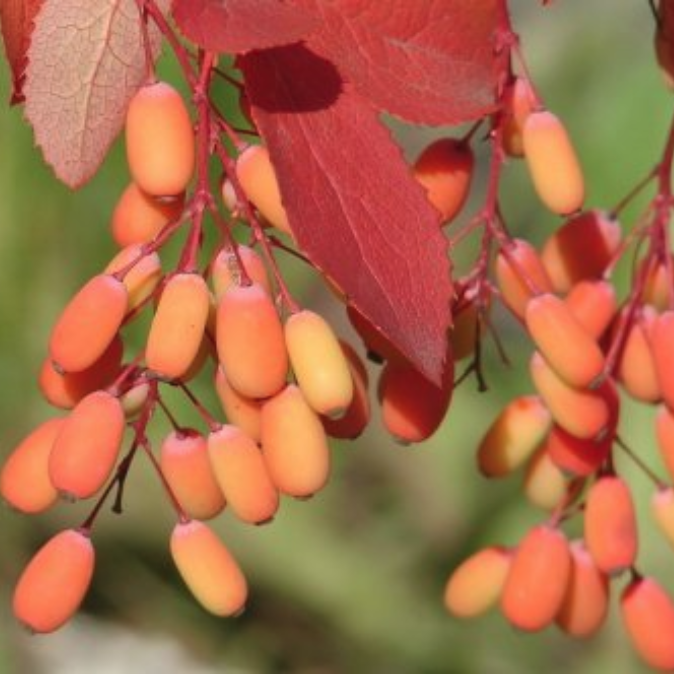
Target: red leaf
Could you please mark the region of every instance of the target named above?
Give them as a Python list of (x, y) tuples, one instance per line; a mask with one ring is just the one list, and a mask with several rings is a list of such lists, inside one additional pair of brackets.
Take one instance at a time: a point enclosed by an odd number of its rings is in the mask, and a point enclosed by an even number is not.
[(240, 59), (255, 119), (274, 161), (291, 226), (301, 249), (347, 293), (353, 304), (373, 322), (427, 378), (440, 385), (447, 350), (446, 333), (451, 322), (450, 301), (452, 291), (446, 241), (440, 229), (436, 212), (430, 207), (420, 186), (413, 180), (397, 146), (392, 141), (387, 130), (379, 123), (376, 111), (346, 83), (341, 80), (333, 65), (299, 45), (252, 53)]
[(0, 0), (0, 20), (5, 50), (12, 74), (13, 88), (11, 100), (11, 104), (17, 104), (24, 101), (22, 88), (27, 61), (26, 53), (30, 42), (30, 38), (33, 28), (33, 21), (44, 0)]
[[(94, 175), (124, 123), (126, 108), (131, 97), (148, 76), (140, 28), (139, 12), (136, 0), (99, 0), (92, 2), (77, 0), (46, 0), (36, 20), (28, 55), (28, 65), (24, 90), (26, 101), (26, 115), (34, 130), (37, 143), (42, 149), (45, 159), (53, 168), (58, 178), (71, 187), (78, 187)], [(149, 31), (153, 52), (158, 53), (161, 37), (152, 24)], [(170, 0), (156, 0), (160, 8), (167, 8)]]
[(435, 125), (453, 125), (481, 117), (494, 110), (495, 71), (493, 67), (493, 50), (498, 0), (413, 0), (381, 0), (296, 0), (297, 4), (312, 7), (320, 14), (322, 30), (309, 37), (307, 43), (311, 49), (335, 64), (344, 77), (378, 108), (412, 122)]
[(176, 0), (173, 11), (176, 22), (185, 36), (207, 50), (231, 53), (242, 53), (255, 49), (261, 49), (289, 44), (299, 41), (311, 32), (318, 25), (318, 16), (281, 1), (269, 0)]

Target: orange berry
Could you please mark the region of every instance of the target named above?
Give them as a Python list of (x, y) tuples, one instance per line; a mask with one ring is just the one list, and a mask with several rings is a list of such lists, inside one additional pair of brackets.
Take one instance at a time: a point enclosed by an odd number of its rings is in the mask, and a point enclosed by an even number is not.
[(595, 339), (580, 324), (563, 301), (554, 295), (547, 293), (533, 298), (527, 305), (525, 315), (526, 326), (531, 337), (540, 352), (553, 370), (569, 385), (580, 388), (589, 386), (597, 381), (603, 372), (605, 363), (603, 354)]
[(13, 611), (16, 619), (34, 633), (47, 633), (55, 631), (68, 621), (78, 609), (89, 587), (94, 570), (95, 552), (88, 534), (78, 530), (70, 529), (56, 534), (40, 548), (27, 565), (19, 579), (14, 592), (13, 601)]
[(654, 309), (648, 305), (644, 305), (638, 314), (634, 316), (632, 324), (628, 328), (617, 365), (616, 374), (624, 389), (630, 396), (639, 401), (649, 403), (656, 403), (661, 399), (660, 384), (650, 339), (657, 317)]
[(598, 568), (609, 575), (615, 575), (632, 566), (636, 557), (638, 546), (637, 524), (632, 496), (626, 483), (617, 476), (603, 476), (596, 481), (587, 492), (584, 522), (584, 536), (586, 544)]
[(651, 346), (655, 367), (658, 377), (658, 381), (663, 400), (670, 409), (674, 410), (674, 310), (668, 310), (658, 316), (654, 319), (650, 336), (651, 340)]
[(229, 384), (221, 366), (216, 368), (215, 381), (215, 390), (223, 410), (229, 423), (238, 427), (256, 442), (260, 442), (261, 434), (261, 418), (262, 402), (242, 395)]
[(241, 187), (248, 199), (271, 225), (285, 233), (292, 234), (286, 211), (283, 205), (275, 170), (266, 147), (261, 145), (250, 145), (239, 156), (236, 163), (236, 173)]
[(510, 567), (512, 557), (511, 551), (506, 548), (498, 546), (493, 546), (479, 550), (461, 563), (450, 576), (445, 586), (444, 595), (444, 605), (449, 612), (458, 618), (469, 618), (479, 616), (487, 611), (498, 602)]
[(330, 455), (325, 432), (319, 418), (308, 404), (299, 388), (290, 383), (279, 393), (265, 402), (262, 408), (261, 443), (263, 455), (272, 481), (280, 492), (297, 497), (308, 497), (319, 491), (328, 480), (330, 469)]
[(244, 280), (242, 270), (239, 265), (242, 264), (245, 271), (251, 281), (259, 284), (265, 291), (271, 295), (271, 285), (264, 262), (255, 250), (242, 244), (238, 244), (235, 252), (229, 248), (223, 248), (215, 258), (211, 267), (213, 286), (216, 299), (219, 300), (230, 288), (242, 285)]
[[(670, 304), (674, 296), (674, 256), (670, 255), (665, 259), (660, 259), (655, 262), (648, 258), (644, 260), (640, 266), (639, 272), (645, 274), (642, 297), (642, 301), (646, 304), (649, 304), (659, 312), (663, 312), (670, 308)], [(649, 264), (648, 270), (644, 268), (646, 264)]]
[(557, 375), (538, 352), (534, 352), (530, 362), (530, 375), (538, 393), (544, 401), (556, 423), (573, 436), (584, 439), (597, 439), (609, 433), (617, 424), (619, 409), (619, 398), (613, 381), (609, 378), (605, 379), (597, 389), (576, 388), (568, 385)]
[(138, 415), (147, 401), (150, 390), (150, 384), (146, 381), (140, 381), (120, 395), (120, 400), (126, 418), (130, 419)]
[(674, 668), (674, 610), (674, 603), (671, 597), (654, 579), (638, 577), (632, 580), (622, 592), (620, 602), (621, 614), (627, 634), (640, 657), (652, 668), (669, 671)]
[(127, 291), (123, 283), (110, 274), (101, 274), (94, 277), (80, 289), (63, 310), (52, 331), (49, 342), (49, 353), (52, 361), (58, 369), (67, 372), (79, 372), (93, 365), (102, 355), (116, 336), (126, 313), (128, 300)]
[(560, 469), (555, 465), (544, 446), (537, 450), (528, 462), (523, 481), (523, 492), (530, 503), (544, 510), (551, 511), (555, 509), (566, 495), (569, 483), (568, 479)]
[(425, 148), (414, 163), (413, 172), (415, 179), (426, 189), (428, 201), (439, 211), (443, 223), (447, 223), (454, 219), (464, 206), (469, 194), (474, 170), (475, 158), (470, 144), (454, 138), (443, 138), (433, 142)]
[(66, 418), (53, 446), (49, 459), (49, 473), (53, 485), (63, 496), (73, 499), (85, 499), (96, 493), (105, 483), (115, 466), (119, 453), (124, 433), (125, 417), (120, 401), (115, 397), (104, 391), (95, 391), (81, 400)]
[(123, 343), (120, 337), (116, 335), (101, 356), (90, 366), (84, 370), (70, 373), (66, 372), (62, 373), (56, 371), (51, 360), (47, 357), (43, 362), (39, 376), (38, 382), (41, 392), (46, 400), (52, 405), (64, 409), (71, 409), (86, 395), (96, 390), (105, 388), (111, 385), (120, 373), (124, 347)]
[(525, 156), (530, 175), (536, 191), (542, 202), (552, 211), (561, 215), (571, 214), (581, 208), (584, 200), (585, 192), (582, 170), (572, 143), (564, 126), (558, 117), (546, 110), (539, 110), (528, 115), (523, 127), (522, 135)]
[(335, 418), (342, 416), (350, 404), (353, 397), (353, 383), (349, 366), (338, 340), (331, 327), (319, 314), (306, 309), (290, 315), (285, 324), (284, 330), (289, 359), (298, 385), (310, 406), (319, 414)]
[(353, 382), (353, 394), (351, 402), (343, 416), (337, 419), (323, 417), (322, 421), (325, 431), (330, 437), (344, 439), (354, 439), (360, 436), (370, 422), (371, 412), (368, 391), (368, 376), (365, 366), (356, 352), (347, 342), (340, 340), (340, 345), (347, 360)]
[(175, 524), (170, 541), (171, 554), (181, 576), (196, 599), (207, 611), (219, 616), (233, 616), (243, 611), (247, 597), (247, 582), (238, 564), (226, 546), (205, 523), (195, 520)]
[(529, 395), (515, 398), (503, 409), (492, 423), (483, 437), (477, 452), (478, 465), (482, 474), (488, 477), (500, 477), (508, 474), (523, 464), (542, 442), (547, 434), (552, 424), (550, 412), (538, 396)]
[(245, 522), (256, 524), (267, 522), (273, 518), (279, 506), (279, 497), (278, 492), (270, 477), (262, 452), (255, 442), (240, 429), (232, 425), (225, 425), (208, 435), (208, 454), (215, 477), (230, 507), (237, 517)]
[(537, 294), (551, 292), (553, 287), (536, 249), (527, 241), (520, 239), (512, 239), (506, 249), (500, 249), (495, 259), (495, 273), (502, 300), (513, 313), (520, 318), (524, 317), (526, 306), (531, 298)]
[(571, 572), (571, 558), (567, 541), (563, 533), (547, 524), (532, 527), (515, 551), (501, 596), (501, 608), (504, 615), (510, 623), (522, 630), (536, 631), (544, 628), (553, 621), (561, 606), (566, 593)]
[(404, 363), (387, 362), (381, 373), (378, 390), (382, 421), (387, 431), (401, 443), (414, 443), (423, 441), (435, 433), (445, 417), (451, 401), (453, 390), (453, 360), (447, 360), (443, 387), (439, 388), (430, 382), (413, 367)]
[(209, 458), (206, 438), (197, 431), (192, 429), (172, 430), (162, 443), (160, 451), (160, 466), (163, 474), (176, 498), (187, 515), (199, 519), (209, 519), (219, 514), (225, 506), (225, 498), (219, 485)]
[(572, 566), (571, 575), (563, 602), (555, 619), (558, 626), (571, 637), (584, 638), (592, 635), (603, 625), (608, 611), (609, 593), (608, 577), (597, 568), (592, 557), (585, 547), (582, 541), (575, 541), (570, 544)]
[(164, 82), (156, 82), (140, 88), (131, 100), (127, 112), (125, 128), (127, 159), (133, 180), (143, 192), (156, 197), (166, 197), (180, 195), (184, 192), (192, 177), (195, 161), (195, 144), (191, 121), (182, 97), (173, 87)]
[(21, 512), (33, 514), (47, 510), (57, 499), (58, 495), (50, 479), (48, 467), (51, 450), (55, 440), (62, 427), (64, 419), (54, 418), (42, 423), (20, 442), (5, 460), (0, 473), (0, 495), (13, 508)]
[(655, 420), (656, 439), (660, 455), (669, 475), (670, 480), (674, 481), (674, 412), (662, 404), (658, 409)]
[(567, 293), (581, 280), (600, 279), (618, 251), (621, 241), (621, 230), (619, 222), (607, 212), (596, 210), (588, 210), (568, 220), (548, 238), (542, 250), (541, 258), (556, 291), (560, 293)]
[(283, 328), (273, 301), (258, 283), (247, 286), (231, 287), (220, 299), (217, 310), (216, 337), (218, 356), (229, 383), (241, 394), (250, 398), (265, 398), (275, 394), (284, 386), (288, 368), (288, 358)]
[(602, 438), (598, 440), (577, 438), (559, 427), (554, 425), (546, 441), (545, 447), (551, 459), (564, 473), (574, 476), (584, 477), (592, 474), (598, 470), (610, 454), (614, 438), (612, 433), (607, 434)]
[(674, 546), (674, 489), (671, 487), (661, 487), (653, 495), (651, 501), (651, 512), (662, 533), (664, 534), (670, 545)]
[(504, 116), (502, 141), (505, 152), (512, 157), (522, 157), (524, 153), (522, 134), (524, 123), (533, 110), (535, 103), (533, 93), (527, 80), (521, 77), (515, 77), (506, 90), (504, 96), (504, 107), (503, 112)]
[(617, 300), (614, 287), (610, 282), (603, 280), (587, 280), (578, 282), (570, 291), (565, 299), (565, 303), (575, 318), (588, 333), (592, 337), (597, 341), (601, 338), (615, 316), (617, 309)]
[(112, 274), (123, 271), (134, 261), (134, 266), (125, 274), (122, 281), (127, 290), (128, 296), (128, 302), (127, 313), (138, 308), (153, 294), (163, 276), (160, 259), (157, 253), (142, 254), (142, 246), (138, 244), (133, 244), (121, 250), (105, 268), (104, 273)]
[(171, 201), (159, 201), (144, 193), (133, 181), (126, 188), (119, 199), (114, 209), (111, 224), (112, 236), (119, 247), (123, 248), (133, 244), (141, 244), (151, 241), (169, 221), (176, 219), (180, 216), (184, 203), (183, 194)]
[(163, 379), (179, 379), (185, 375), (199, 352), (207, 322), (210, 308), (210, 294), (206, 283), (202, 276), (196, 273), (178, 273), (170, 277), (163, 289), (149, 332), (145, 355), (147, 367)]

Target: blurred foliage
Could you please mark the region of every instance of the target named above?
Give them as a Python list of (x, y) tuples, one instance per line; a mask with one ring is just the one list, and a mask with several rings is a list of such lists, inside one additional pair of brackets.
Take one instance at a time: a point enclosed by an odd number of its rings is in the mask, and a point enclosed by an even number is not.
[[(215, 524), (242, 564), (252, 586), (249, 607), (241, 618), (223, 621), (211, 618), (197, 606), (178, 580), (166, 547), (173, 516), (146, 461), (140, 456), (127, 486), (124, 516), (104, 512), (94, 534), (99, 559), (93, 587), (79, 618), (55, 636), (28, 639), (10, 618), (12, 583), (33, 550), (57, 529), (78, 523), (85, 513), (83, 506), (59, 506), (53, 513), (31, 520), (3, 511), (0, 563), (0, 674), (12, 672), (217, 672), (323, 674), (505, 674), (612, 671), (616, 674), (642, 671), (624, 636), (615, 609), (605, 630), (593, 640), (577, 644), (552, 629), (535, 636), (518, 634), (497, 615), (466, 624), (449, 619), (441, 605), (442, 587), (452, 567), (476, 547), (490, 542), (515, 543), (529, 526), (546, 516), (523, 503), (518, 476), (490, 485), (475, 471), (474, 448), (489, 421), (512, 395), (529, 389), (523, 376), (527, 345), (515, 323), (499, 311), (494, 319), (513, 364), (502, 365), (491, 342), (485, 348), (489, 393), (480, 396), (472, 379), (458, 390), (445, 426), (428, 444), (415, 448), (398, 447), (380, 432), (377, 418), (361, 440), (334, 446), (334, 475), (326, 491), (307, 502), (285, 502), (272, 526), (246, 528), (226, 512)], [(72, 293), (115, 254), (107, 222), (127, 179), (121, 142), (116, 145), (101, 172), (77, 194), (60, 185), (43, 164), (19, 109), (3, 108), (0, 114), (0, 447), (4, 455), (37, 423), (52, 413), (38, 395), (35, 379), (51, 323)], [(590, 206), (613, 206), (658, 160), (672, 108), (670, 93), (663, 88), (652, 52), (652, 21), (647, 2), (558, 2), (544, 10), (535, 2), (512, 3), (525, 57), (545, 103), (564, 119), (578, 147), (587, 172)], [(503, 176), (503, 211), (512, 230), (540, 242), (558, 223), (535, 199), (521, 163), (511, 162)], [(635, 474), (643, 532), (641, 566), (671, 585), (672, 551), (653, 532), (647, 513), (649, 482)], [(317, 286), (311, 273), (289, 259), (292, 286), (305, 303), (328, 314), (343, 335), (350, 332), (335, 298)], [(625, 411), (622, 433), (655, 466), (650, 410), (629, 406)], [(411, 157), (438, 131), (395, 127)], [(206, 377), (194, 389), (210, 409), (217, 409)], [(181, 420), (190, 424), (193, 415), (176, 395), (169, 403)], [(485, 180), (481, 174), (465, 217), (480, 204)], [(168, 59), (162, 65), (168, 78), (178, 80), (175, 65)], [(7, 72), (3, 68), (0, 95), (8, 99)], [(482, 168), (487, 167), (487, 149), (479, 147)], [(628, 212), (628, 224), (642, 201)], [(465, 267), (470, 251), (456, 265)]]

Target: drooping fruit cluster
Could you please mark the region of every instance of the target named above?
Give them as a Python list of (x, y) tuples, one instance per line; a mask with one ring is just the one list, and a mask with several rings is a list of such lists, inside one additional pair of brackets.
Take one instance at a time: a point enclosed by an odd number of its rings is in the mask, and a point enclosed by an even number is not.
[[(554, 624), (571, 636), (588, 637), (600, 629), (607, 616), (612, 585), (628, 577), (620, 591), (620, 609), (625, 629), (638, 654), (654, 669), (674, 669), (674, 600), (656, 580), (637, 570), (639, 533), (631, 487), (615, 456), (622, 451), (653, 481), (652, 515), (668, 542), (673, 540), (674, 397), (671, 392), (674, 372), (674, 278), (668, 231), (671, 214), (671, 172), (674, 132), (669, 134), (662, 159), (654, 171), (614, 211), (582, 210), (584, 190), (582, 173), (568, 136), (558, 119), (535, 102), (531, 84), (516, 76), (504, 91), (502, 116), (493, 123), (492, 140), (498, 169), (499, 156), (525, 157), (536, 192), (551, 211), (567, 217), (538, 250), (530, 242), (509, 236), (498, 217), (484, 223), (496, 244), (492, 286), (486, 272), (468, 277), (471, 296), (496, 295), (523, 327), (534, 348), (528, 367), (533, 390), (508, 402), (486, 431), (477, 452), (478, 469), (487, 479), (503, 478), (522, 470), (524, 495), (535, 506), (550, 513), (515, 545), (488, 547), (474, 553), (450, 575), (445, 592), (446, 609), (460, 617), (478, 616), (496, 604), (509, 622), (523, 631), (537, 631)], [(666, 477), (660, 478), (619, 436), (621, 394), (656, 408), (655, 433)], [(619, 210), (651, 181), (658, 191), (647, 207), (636, 237), (644, 246), (635, 253), (618, 220)], [(628, 254), (636, 256), (630, 292), (621, 298), (614, 282), (615, 269)], [(570, 541), (564, 525), (581, 518), (582, 536)]]
[[(619, 597), (626, 632), (645, 661), (655, 668), (674, 669), (674, 602), (658, 582), (637, 569), (639, 534), (630, 484), (613, 457), (622, 450), (653, 479), (652, 515), (668, 540), (674, 545), (674, 269), (669, 232), (674, 131), (670, 133), (660, 163), (640, 188), (654, 181), (658, 189), (632, 238), (625, 237), (617, 217), (636, 191), (613, 210), (584, 209), (585, 185), (578, 157), (561, 118), (545, 108), (527, 76), (514, 76), (510, 48), (517, 38), (513, 33), (493, 52), (497, 70), (496, 111), (460, 137), (444, 137), (427, 145), (408, 169), (450, 238), (451, 252), (476, 229), (482, 233), (482, 246), (474, 267), (454, 283), (446, 356), (440, 387), (428, 381), (338, 288), (333, 287), (373, 364), (367, 366), (354, 346), (337, 336), (322, 315), (296, 304), (275, 259), (288, 252), (310, 263), (297, 245), (269, 150), (261, 142), (245, 143), (208, 97), (211, 79), (222, 74), (205, 49), (193, 60), (181, 54), (194, 95), (194, 118), (173, 86), (154, 80), (139, 89), (128, 106), (125, 130), (130, 179), (111, 216), (111, 235), (119, 249), (108, 265), (80, 288), (54, 323), (38, 382), (46, 401), (63, 412), (37, 426), (6, 459), (0, 474), (0, 494), (13, 509), (26, 514), (42, 513), (60, 500), (94, 500), (85, 522), (56, 534), (34, 555), (16, 584), (13, 607), (16, 618), (34, 632), (51, 632), (66, 623), (82, 602), (94, 572), (93, 529), (103, 505), (116, 493), (112, 509), (120, 513), (125, 480), (139, 453), (147, 455), (177, 516), (168, 545), (181, 578), (205, 609), (218, 616), (233, 616), (245, 609), (248, 582), (233, 555), (207, 522), (227, 508), (241, 523), (259, 525), (273, 520), (285, 497), (308, 499), (324, 488), (332, 472), (329, 438), (354, 439), (363, 433), (372, 418), (368, 377), (374, 370), (383, 428), (401, 444), (420, 443), (432, 436), (446, 417), (456, 385), (472, 373), (484, 389), (481, 354), (484, 335), (494, 331), (490, 311), (498, 300), (521, 325), (534, 347), (529, 364), (532, 391), (509, 402), (486, 431), (477, 451), (478, 468), (486, 478), (505, 478), (521, 468), (526, 499), (548, 513), (513, 546), (490, 546), (476, 552), (454, 571), (446, 585), (445, 604), (454, 615), (472, 618), (498, 603), (505, 618), (520, 630), (537, 631), (553, 624), (574, 637), (592, 636), (606, 620), (612, 584), (628, 575)], [(550, 212), (565, 218), (540, 249), (508, 232), (499, 199), (499, 179), (507, 161), (524, 158), (533, 190)], [(621, 393), (658, 408), (654, 427), (668, 479), (659, 479), (619, 437)], [(461, 223), (475, 174), (474, 138), (486, 127), (491, 156), (484, 206), (466, 223)], [(674, 11), (664, 2), (658, 7), (657, 59), (671, 82)], [(166, 388), (179, 389), (201, 417), (201, 428), (183, 426), (166, 401)], [(635, 261), (631, 292), (620, 298), (613, 271), (629, 251)], [(208, 377), (222, 409), (208, 412), (192, 390), (191, 381)], [(149, 319), (142, 353), (130, 353), (128, 333), (142, 331), (141, 315)], [(150, 432), (153, 416), (164, 413), (172, 429), (156, 443)], [(565, 524), (581, 517), (582, 536), (570, 541)], [(167, 241), (185, 235), (178, 260), (172, 260)], [(209, 170), (217, 159), (223, 175), (213, 191)], [(212, 224), (217, 243), (207, 251), (205, 232)], [(468, 362), (465, 372), (455, 378), (456, 363)]]

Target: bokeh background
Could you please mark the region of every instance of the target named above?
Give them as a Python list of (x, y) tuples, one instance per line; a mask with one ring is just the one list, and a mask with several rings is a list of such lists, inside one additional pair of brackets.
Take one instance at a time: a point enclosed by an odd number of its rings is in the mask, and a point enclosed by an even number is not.
[[(614, 604), (606, 628), (593, 639), (576, 643), (553, 628), (534, 636), (517, 633), (497, 614), (463, 624), (446, 616), (440, 599), (448, 571), (475, 548), (492, 542), (514, 544), (530, 526), (546, 516), (523, 501), (520, 475), (490, 484), (475, 470), (475, 448), (488, 423), (513, 395), (530, 390), (524, 374), (529, 345), (517, 325), (497, 309), (494, 318), (513, 364), (504, 366), (490, 341), (485, 348), (489, 392), (479, 395), (474, 379), (460, 386), (443, 429), (421, 447), (396, 446), (381, 430), (376, 414), (370, 429), (357, 442), (334, 445), (334, 473), (328, 488), (308, 502), (285, 501), (273, 525), (255, 528), (242, 525), (226, 512), (214, 523), (247, 572), (252, 594), (247, 611), (240, 619), (216, 620), (199, 608), (178, 579), (166, 547), (174, 516), (145, 460), (139, 456), (127, 487), (124, 516), (103, 513), (94, 532), (98, 558), (93, 586), (79, 615), (57, 635), (31, 638), (14, 623), (10, 610), (12, 586), (31, 553), (56, 530), (79, 523), (87, 508), (63, 505), (35, 519), (0, 510), (0, 673), (71, 674), (277, 673), (316, 674), (512, 674), (610, 671), (619, 674), (646, 671), (630, 650)], [(0, 108), (0, 454), (5, 455), (36, 424), (54, 413), (40, 398), (35, 381), (52, 321), (75, 289), (104, 266), (116, 251), (108, 230), (111, 211), (127, 180), (122, 145), (117, 143), (99, 175), (75, 194), (58, 183), (43, 163), (20, 108)], [(615, 205), (658, 159), (674, 106), (653, 61), (653, 22), (647, 0), (554, 2), (545, 10), (532, 0), (515, 0), (513, 16), (531, 72), (546, 103), (565, 120), (583, 159), (589, 187), (588, 206)], [(504, 176), (502, 199), (505, 216), (512, 230), (540, 243), (558, 223), (535, 199), (522, 165), (512, 161)], [(639, 565), (674, 590), (674, 552), (656, 532), (648, 514), (649, 482), (619, 458), (634, 485), (643, 531)], [(303, 303), (329, 315), (342, 336), (353, 336), (340, 307), (307, 270), (288, 262), (292, 286)], [(620, 432), (649, 463), (663, 472), (654, 448), (651, 409), (626, 404)], [(430, 138), (448, 131), (394, 127), (411, 159)], [(481, 168), (465, 218), (478, 207), (484, 193), (485, 148), (478, 147)], [(195, 389), (212, 410), (217, 409), (206, 378)], [(0, 99), (9, 97), (7, 68), (0, 67)], [(192, 415), (176, 397), (171, 406), (186, 424)], [(178, 74), (170, 59), (164, 59), (161, 71), (172, 80)], [(644, 202), (640, 201), (625, 214), (626, 230)], [(458, 267), (470, 263), (470, 249), (464, 250)]]

